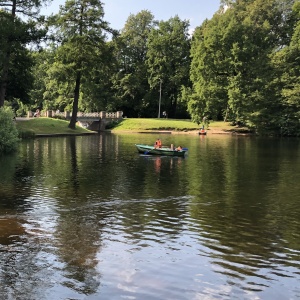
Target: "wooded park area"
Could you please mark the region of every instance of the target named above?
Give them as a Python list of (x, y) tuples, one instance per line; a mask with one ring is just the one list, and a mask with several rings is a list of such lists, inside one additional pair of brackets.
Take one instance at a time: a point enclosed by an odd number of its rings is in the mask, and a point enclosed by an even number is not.
[(211, 19), (205, 21), (196, 28), (192, 37), (189, 33), (189, 21), (172, 15), (168, 21), (158, 21), (149, 10), (143, 10), (135, 15), (130, 15), (121, 31), (114, 30), (105, 20), (104, 1), (96, 0), (66, 0), (56, 15), (42, 16), (38, 11), (47, 0), (0, 0), (0, 106), (11, 106), (17, 116), (25, 115), (29, 109), (73, 111), (69, 127), (75, 128), (77, 111), (124, 111), (124, 116), (149, 118), (158, 117), (158, 107), (167, 113), (169, 118), (190, 118), (196, 123), (200, 124), (204, 116), (212, 120), (224, 120), (245, 126), (257, 132), (294, 136), (300, 136), (300, 0), (250, 0), (220, 1), (220, 8)]

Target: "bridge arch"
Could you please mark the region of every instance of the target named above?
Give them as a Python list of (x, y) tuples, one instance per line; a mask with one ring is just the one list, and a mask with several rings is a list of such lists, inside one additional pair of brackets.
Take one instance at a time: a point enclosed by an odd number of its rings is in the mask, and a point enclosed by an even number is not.
[[(113, 112), (102, 111), (98, 112), (77, 112), (77, 121), (80, 126), (88, 129), (94, 131), (104, 131), (107, 125), (114, 121), (119, 121), (123, 119), (123, 112), (121, 111)], [(43, 117), (47, 117), (51, 118), (60, 117), (65, 119), (70, 120), (72, 116), (72, 113), (68, 111), (63, 112), (50, 110), (39, 113)], [(28, 117), (33, 117), (33, 112), (28, 112)]]

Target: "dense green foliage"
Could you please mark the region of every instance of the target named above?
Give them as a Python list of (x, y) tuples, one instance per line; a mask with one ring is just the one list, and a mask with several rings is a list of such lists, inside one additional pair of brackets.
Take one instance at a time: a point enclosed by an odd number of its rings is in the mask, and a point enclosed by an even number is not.
[(13, 101), (14, 98), (22, 99), (22, 102), (29, 102), (29, 93), (33, 83), (34, 77), (31, 72), (32, 62), (27, 46), (34, 43), (38, 43), (45, 35), (46, 32), (43, 18), (39, 18), (39, 9), (45, 0), (0, 0), (0, 88), (0, 108), (4, 105), (5, 100)]
[(147, 46), (148, 37), (151, 31), (155, 26), (156, 22), (152, 13), (146, 10), (144, 10), (136, 15), (131, 14), (128, 19), (119, 37), (116, 38), (113, 42), (115, 49), (115, 55), (117, 66), (116, 72), (112, 79), (113, 83), (113, 87), (117, 100), (116, 105), (127, 117), (144, 116), (148, 117), (153, 116), (155, 109), (151, 102), (151, 98), (155, 97), (150, 88), (148, 82), (148, 78), (146, 61), (146, 57), (148, 50), (148, 44)]
[(196, 31), (192, 43), (192, 51), (191, 78), (193, 85), (193, 89), (185, 89), (183, 93), (188, 105), (188, 109), (194, 121), (199, 122), (201, 117), (207, 115), (211, 118), (229, 120), (238, 124), (244, 124), (261, 132), (265, 131), (283, 134), (300, 135), (299, 110), (299, 77), (297, 71), (299, 67), (299, 35), (297, 38), (297, 25), (299, 21), (298, 4), (294, 4), (294, 11), (292, 11), (293, 1), (254, 0), (256, 1), (237, 1), (229, 6), (227, 10), (221, 10), (210, 20), (203, 23)]
[(11, 109), (6, 107), (2, 107), (1, 109), (0, 107), (0, 125), (1, 123), (0, 130), (0, 153), (8, 153), (13, 151), (16, 149), (18, 141), (18, 132), (14, 123), (13, 118), (13, 113)]
[(182, 85), (187, 86), (189, 82), (189, 73), (190, 61), (189, 57), (190, 53), (190, 42), (188, 36), (188, 29), (189, 23), (186, 21), (181, 21), (178, 16), (177, 16), (165, 22), (163, 21), (159, 22), (158, 28), (151, 31), (149, 37), (148, 43), (147, 62), (149, 76), (148, 79), (150, 87), (157, 89), (158, 85), (162, 96), (162, 104), (169, 117), (176, 117), (181, 114), (177, 108), (177, 104)]
[[(300, 5), (298, 0), (258, 0), (220, 1), (220, 8), (211, 19), (199, 24), (191, 38), (188, 32), (189, 22), (175, 16), (166, 21), (157, 21), (150, 11), (144, 10), (135, 15), (131, 14), (120, 32), (111, 29), (105, 19), (105, 13), (102, 1), (98, 0), (79, 1), (67, 0), (57, 15), (49, 17), (47, 24), (41, 19), (21, 21), (14, 10), (0, 11), (0, 107), (4, 105), (4, 99), (19, 115), (27, 109), (72, 111), (73, 118), (68, 126), (75, 128), (77, 111), (123, 111), (126, 117), (160, 117), (165, 110), (170, 118), (190, 118), (199, 125), (205, 116), (211, 120), (223, 120), (248, 127), (260, 133), (288, 135), (300, 135), (300, 63), (300, 20)], [(36, 29), (51, 28), (48, 32), (48, 40), (39, 51), (29, 50), (28, 45), (43, 36), (44, 32)], [(27, 14), (35, 7), (40, 7), (42, 1), (18, 1)], [(0, 0), (0, 7), (10, 8), (10, 1)]]

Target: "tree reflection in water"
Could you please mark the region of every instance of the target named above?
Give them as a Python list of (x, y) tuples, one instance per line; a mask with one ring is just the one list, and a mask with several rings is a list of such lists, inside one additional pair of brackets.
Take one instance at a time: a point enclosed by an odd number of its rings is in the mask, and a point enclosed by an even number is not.
[(165, 137), (166, 142), (186, 145), (189, 149), (188, 157), (184, 158), (147, 156), (137, 154), (134, 144), (141, 142), (150, 143), (154, 136), (147, 135), (107, 135), (88, 137), (40, 139), (22, 142), (19, 155), (0, 158), (0, 244), (1, 251), (0, 280), (0, 299), (154, 299), (233, 298), (256, 299), (291, 299), (299, 296), (299, 235), (300, 219), (298, 182), (300, 181), (299, 144), (296, 140), (286, 140), (209, 136), (199, 139), (198, 135), (186, 137), (181, 136)]

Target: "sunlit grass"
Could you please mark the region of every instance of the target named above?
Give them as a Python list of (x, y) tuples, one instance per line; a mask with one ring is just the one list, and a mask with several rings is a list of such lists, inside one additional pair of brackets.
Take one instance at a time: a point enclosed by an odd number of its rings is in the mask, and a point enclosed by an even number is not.
[(117, 126), (113, 128), (113, 131), (124, 130), (196, 130), (200, 127), (194, 123), (189, 120), (166, 119), (136, 118), (126, 118), (121, 121)]
[(17, 121), (16, 125), (18, 130), (21, 134), (25, 132), (30, 133), (33, 135), (40, 134), (50, 134), (48, 135), (55, 134), (78, 134), (91, 132), (91, 131), (81, 127), (77, 126), (75, 130), (68, 128), (69, 122), (64, 120), (49, 118), (45, 118), (41, 117), (39, 118), (35, 118), (28, 120), (21, 121)]
[[(174, 119), (168, 119), (134, 118), (125, 118), (111, 130), (116, 131), (124, 131), (129, 130), (127, 131), (158, 130), (172, 130), (183, 131), (187, 130), (190, 131), (195, 130), (199, 130), (200, 126), (190, 120)], [(237, 129), (228, 122), (219, 121), (217, 122), (210, 122), (208, 128), (208, 129), (225, 130), (232, 130)]]

